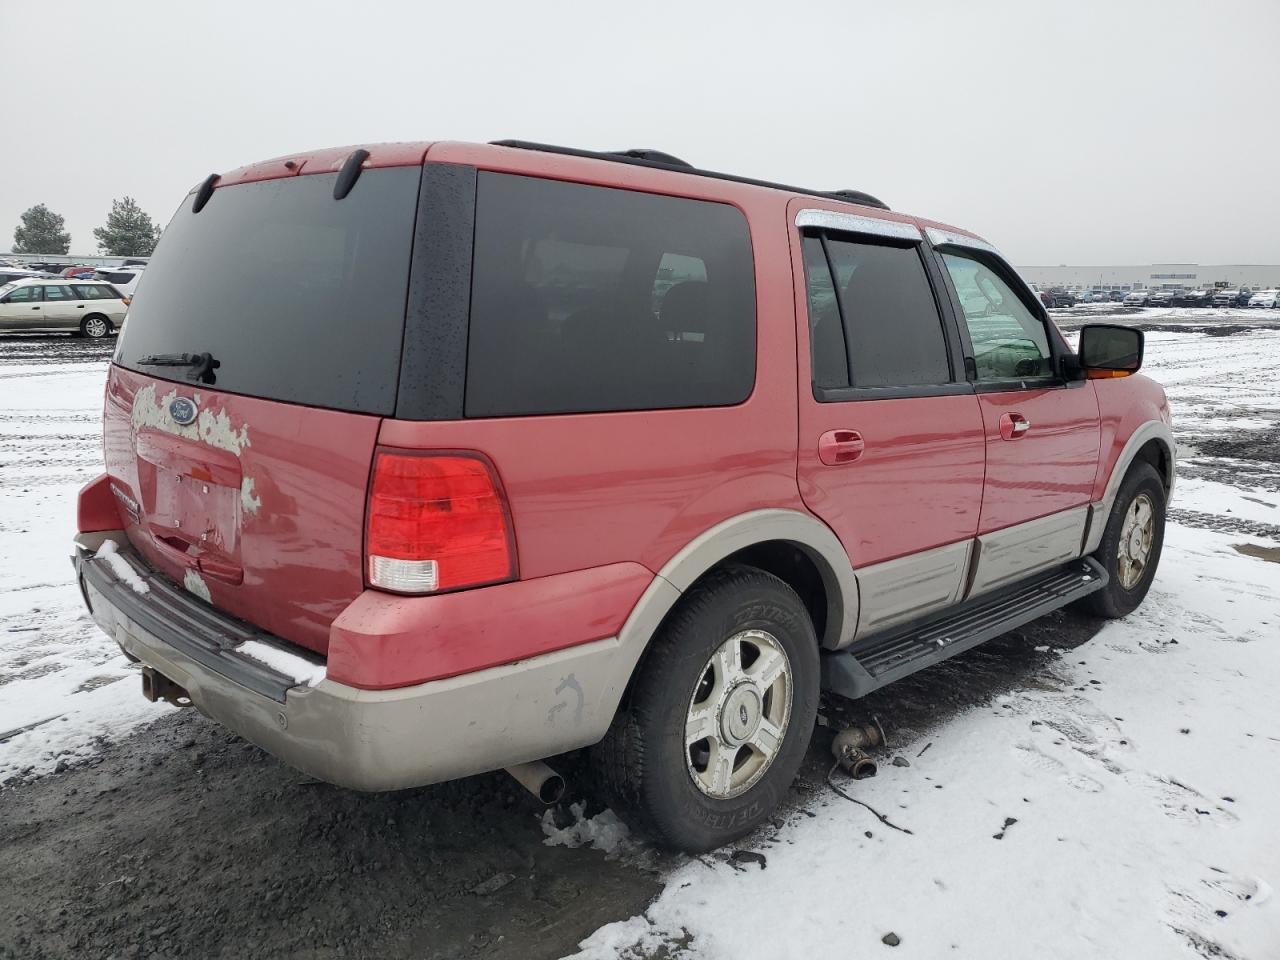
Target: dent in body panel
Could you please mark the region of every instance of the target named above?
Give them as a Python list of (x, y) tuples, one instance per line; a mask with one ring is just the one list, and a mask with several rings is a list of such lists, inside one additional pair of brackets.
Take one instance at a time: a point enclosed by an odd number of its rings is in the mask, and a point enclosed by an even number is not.
[(1090, 506), (1084, 505), (979, 536), (972, 581), (967, 596), (975, 596), (1080, 556)]
[(859, 637), (895, 624), (920, 617), (955, 603), (959, 600), (966, 578), (973, 541), (962, 541), (859, 569), (856, 573), (861, 601), (857, 630)]

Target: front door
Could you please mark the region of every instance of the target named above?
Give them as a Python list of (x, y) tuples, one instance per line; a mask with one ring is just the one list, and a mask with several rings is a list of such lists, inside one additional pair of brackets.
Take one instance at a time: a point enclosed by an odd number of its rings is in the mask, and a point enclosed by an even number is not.
[(42, 327), (43, 323), (42, 287), (38, 285), (26, 285), (13, 288), (0, 302), (0, 331), (24, 330)]
[(920, 234), (913, 224), (807, 209), (814, 201), (794, 201), (791, 214), (802, 228), (795, 232), (795, 274), (807, 282), (798, 292), (799, 438), (798, 474), (803, 500), (839, 537), (857, 574), (860, 594), (859, 637), (955, 603), (962, 591), (980, 511), (984, 465), (983, 420), (972, 386), (965, 381), (958, 339), (939, 310), (948, 308), (936, 269), (923, 257)]
[(979, 547), (972, 593), (980, 593), (1078, 556), (1097, 467), (1099, 447), (1099, 415), (1095, 392), (1089, 382), (1062, 379), (1053, 342), (1061, 342), (1049, 327), (1046, 314), (1008, 266), (994, 253), (947, 244), (937, 250), (963, 321), (961, 328), (982, 414), (986, 449), (986, 475), (979, 527)]

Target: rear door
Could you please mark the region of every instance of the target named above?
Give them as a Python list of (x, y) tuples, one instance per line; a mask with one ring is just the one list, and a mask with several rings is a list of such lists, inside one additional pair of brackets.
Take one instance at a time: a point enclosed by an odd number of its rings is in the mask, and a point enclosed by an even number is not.
[(1059, 358), (1065, 348), (1046, 315), (1008, 264), (991, 250), (961, 245), (965, 238), (955, 236), (935, 249), (962, 321), (961, 332), (982, 415), (986, 447), (986, 475), (979, 528), (979, 549), (972, 589), (975, 595), (1078, 556), (1096, 472), (1099, 447), (1099, 417), (1095, 392), (1089, 382), (1063, 380)]
[(797, 226), (794, 272), (805, 281), (798, 294), (800, 391), (798, 473), (804, 502), (839, 536), (858, 575), (861, 602), (859, 636), (941, 609), (960, 598), (979, 516), (983, 478), (983, 420), (972, 386), (965, 380), (959, 344), (935, 266), (922, 254), (920, 233), (913, 223), (891, 222), (812, 209), (795, 200), (791, 214)]
[(79, 315), (83, 311), (77, 311), (78, 301), (69, 284), (45, 284), (44, 289), (44, 300), (41, 326), (54, 329), (71, 329), (79, 326)]
[[(336, 172), (220, 186), (202, 210), (194, 213), (188, 197), (166, 230), (152, 260), (147, 296), (134, 302), (109, 375), (105, 420), (105, 462), (130, 541), (147, 560), (196, 596), (286, 639), (324, 653), (331, 620), (363, 590), (363, 520), (374, 445), (382, 418), (394, 412), (421, 166), (366, 169), (344, 199), (333, 198)], [(164, 366), (166, 356), (207, 353), (216, 365)]]

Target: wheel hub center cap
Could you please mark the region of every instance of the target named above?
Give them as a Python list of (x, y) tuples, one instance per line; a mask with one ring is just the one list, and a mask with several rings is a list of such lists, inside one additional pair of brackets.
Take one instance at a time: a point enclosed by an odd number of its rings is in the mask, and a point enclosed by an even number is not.
[(1128, 550), (1129, 556), (1135, 559), (1141, 557), (1143, 538), (1142, 531), (1140, 527), (1135, 527), (1129, 537)]
[(762, 702), (759, 692), (751, 684), (742, 684), (735, 688), (726, 699), (721, 711), (721, 732), (724, 739), (731, 745), (736, 746), (746, 742), (754, 735), (760, 723), (762, 712)]

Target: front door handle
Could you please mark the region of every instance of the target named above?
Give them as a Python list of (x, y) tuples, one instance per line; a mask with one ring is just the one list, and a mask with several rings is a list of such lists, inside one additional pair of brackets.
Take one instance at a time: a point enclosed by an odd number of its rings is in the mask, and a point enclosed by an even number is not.
[(1020, 439), (1030, 429), (1031, 423), (1024, 416), (1018, 413), (1004, 413), (999, 420), (999, 427), (1001, 438), (1007, 441)]
[(865, 449), (865, 443), (859, 432), (851, 430), (841, 429), (824, 432), (821, 436), (818, 445), (819, 458), (825, 465), (838, 465), (856, 461), (862, 456)]

